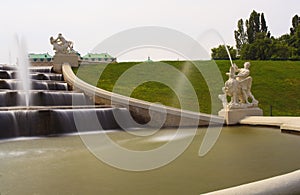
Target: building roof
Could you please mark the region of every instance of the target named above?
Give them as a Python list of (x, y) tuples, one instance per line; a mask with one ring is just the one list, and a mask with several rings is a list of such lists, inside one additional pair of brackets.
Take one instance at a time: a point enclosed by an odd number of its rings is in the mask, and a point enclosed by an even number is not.
[(99, 53), (101, 54), (93, 53), (89, 53), (85, 55), (81, 58), (114, 58), (112, 56), (107, 53)]
[(52, 58), (52, 56), (47, 53), (39, 54), (29, 53), (31, 54), (28, 54), (29, 59), (43, 59)]

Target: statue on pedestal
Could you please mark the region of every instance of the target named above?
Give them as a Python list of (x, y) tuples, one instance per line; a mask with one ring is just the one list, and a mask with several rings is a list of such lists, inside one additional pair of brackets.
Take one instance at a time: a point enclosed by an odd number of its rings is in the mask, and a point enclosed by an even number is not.
[(57, 38), (55, 40), (51, 35), (50, 40), (50, 42), (53, 46), (53, 50), (55, 50), (55, 54), (62, 54), (75, 53), (74, 49), (73, 48), (73, 43), (72, 41), (68, 41), (63, 37), (61, 33), (59, 33)]
[[(252, 81), (252, 77), (250, 75), (250, 62), (245, 62), (244, 67), (245, 68), (238, 68), (236, 64), (234, 64), (230, 67), (229, 71), (230, 72), (225, 74), (229, 76), (229, 79), (225, 82), (225, 86), (221, 90), (225, 93), (220, 95), (219, 96), (223, 104), (223, 106), (225, 110), (229, 109), (233, 109), (257, 107), (258, 105), (258, 101), (256, 100), (251, 92)], [(227, 103), (227, 96), (231, 97), (231, 101)], [(251, 99), (251, 102), (249, 102), (249, 99)]]
[(62, 73), (62, 65), (66, 63), (70, 65), (72, 67), (78, 67), (79, 65), (80, 56), (73, 48), (73, 43), (72, 41), (68, 41), (63, 37), (61, 33), (59, 33), (57, 38), (50, 37), (50, 42), (53, 46), (53, 50), (55, 51), (55, 55), (53, 57), (53, 70), (58, 73)]

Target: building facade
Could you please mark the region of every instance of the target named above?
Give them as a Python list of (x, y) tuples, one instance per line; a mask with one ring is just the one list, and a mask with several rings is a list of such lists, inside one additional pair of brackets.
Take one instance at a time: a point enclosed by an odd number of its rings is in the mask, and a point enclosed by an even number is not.
[(30, 62), (32, 66), (52, 66), (53, 64), (53, 57), (47, 53), (38, 54), (30, 53), (29, 55), (28, 53), (29, 62)]
[(101, 54), (93, 53), (89, 53), (85, 55), (81, 58), (82, 62), (80, 63), (85, 64), (92, 64), (103, 63), (107, 63), (116, 62), (116, 58), (113, 57), (107, 53), (99, 53)]
[[(107, 53), (99, 53), (101, 54), (93, 53), (89, 53), (81, 57), (79, 53), (77, 53), (79, 62), (81, 64), (90, 64), (107, 63), (116, 62), (117, 59), (113, 57)], [(31, 53), (27, 55), (32, 66), (53, 66), (53, 56), (47, 53), (44, 53), (38, 54)]]

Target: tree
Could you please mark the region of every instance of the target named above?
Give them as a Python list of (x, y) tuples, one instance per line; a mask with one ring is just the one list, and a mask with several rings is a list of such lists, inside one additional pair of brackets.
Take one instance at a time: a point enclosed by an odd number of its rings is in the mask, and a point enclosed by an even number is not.
[(288, 60), (291, 55), (291, 49), (288, 45), (287, 43), (280, 41), (280, 39), (274, 39), (272, 45), (271, 50), (272, 48), (271, 54), (272, 52), (271, 59), (274, 60)]
[[(285, 34), (277, 38), (272, 37), (267, 25), (264, 13), (259, 13), (253, 10), (248, 19), (244, 23), (243, 19), (238, 20), (237, 28), (234, 32), (235, 41), (237, 50), (241, 59), (250, 60), (300, 60), (300, 17), (296, 14), (292, 19), (292, 26), (289, 34)], [(228, 59), (225, 47), (220, 46), (217, 48), (212, 48), (212, 59)], [(234, 48), (226, 46), (232, 51)], [(230, 56), (234, 58), (234, 54)]]
[(261, 32), (261, 28), (259, 27), (261, 27), (260, 18), (260, 13), (257, 13), (254, 9), (253, 12), (251, 14), (249, 19), (250, 21), (253, 20), (253, 29), (255, 33), (255, 38), (256, 36), (256, 34), (260, 32)]
[(300, 19), (297, 14), (292, 19), (292, 27), (290, 29), (290, 34), (288, 42), (288, 44), (291, 48), (291, 57), (289, 57), (293, 60), (299, 60), (300, 58), (300, 25)]
[(260, 14), (253, 10), (250, 16), (249, 20), (246, 20), (246, 24), (247, 30), (246, 29), (248, 41), (249, 45), (250, 44), (254, 42), (256, 38), (256, 35), (259, 31), (260, 33)]
[(260, 32), (255, 35), (257, 36), (255, 40), (252, 44), (247, 44), (242, 48), (241, 53), (240, 55), (242, 59), (249, 60), (267, 60), (271, 59), (272, 53), (272, 39), (268, 37), (267, 36), (264, 32)]
[[(217, 60), (228, 60), (229, 58), (228, 54), (224, 45), (219, 45), (217, 48), (213, 48), (211, 49), (212, 53), (211, 55), (212, 59)], [(229, 51), (230, 55), (232, 59), (236, 59), (236, 56), (237, 52), (235, 48), (234, 50), (234, 48), (227, 45), (227, 47)]]
[(239, 53), (243, 45), (247, 43), (247, 39), (246, 34), (244, 30), (244, 24), (243, 19), (240, 19), (238, 22), (238, 26), (237, 24), (238, 30), (235, 30), (234, 32), (236, 43), (236, 47)]
[(261, 32), (264, 32), (267, 36), (268, 37), (270, 38), (271, 35), (269, 31), (268, 30), (268, 25), (267, 27), (266, 22), (264, 17), (264, 13), (261, 13), (261, 20), (260, 18), (261, 24)]
[(245, 25), (246, 23), (246, 28), (247, 42), (250, 44), (254, 42), (254, 37), (253, 24), (250, 24), (249, 20), (246, 20)]
[(243, 21), (241, 18), (238, 22), (238, 30), (235, 30), (234, 32), (236, 43), (237, 48), (239, 51), (244, 44), (249, 44), (253, 43), (256, 39), (257, 38), (257, 34), (262, 32), (267, 35), (270, 39), (271, 35), (269, 31), (268, 32), (268, 27), (265, 20), (264, 13), (258, 13), (254, 10), (253, 10), (249, 17), (250, 18), (245, 21), (246, 31), (244, 31), (244, 26)]
[(296, 33), (297, 28), (299, 25), (300, 19), (299, 21), (300, 17), (299, 19), (298, 15), (295, 15), (292, 19), (292, 27), (290, 29), (290, 34), (293, 35), (294, 35), (295, 31)]

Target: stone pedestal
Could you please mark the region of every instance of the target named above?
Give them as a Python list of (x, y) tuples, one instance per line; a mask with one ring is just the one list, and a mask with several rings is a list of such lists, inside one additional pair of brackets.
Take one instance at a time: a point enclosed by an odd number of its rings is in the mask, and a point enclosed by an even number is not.
[(220, 111), (219, 111), (218, 115), (224, 117), (227, 125), (231, 125), (238, 124), (240, 120), (246, 117), (247, 116), (262, 116), (263, 114), (263, 112), (261, 108), (256, 107), (254, 108), (233, 109), (229, 109), (227, 110), (223, 109)]
[(62, 73), (62, 64), (67, 63), (71, 65), (71, 67), (78, 67), (79, 63), (78, 62), (78, 55), (75, 53), (72, 53), (68, 54), (55, 54), (53, 58), (53, 67), (54, 71), (58, 73)]

